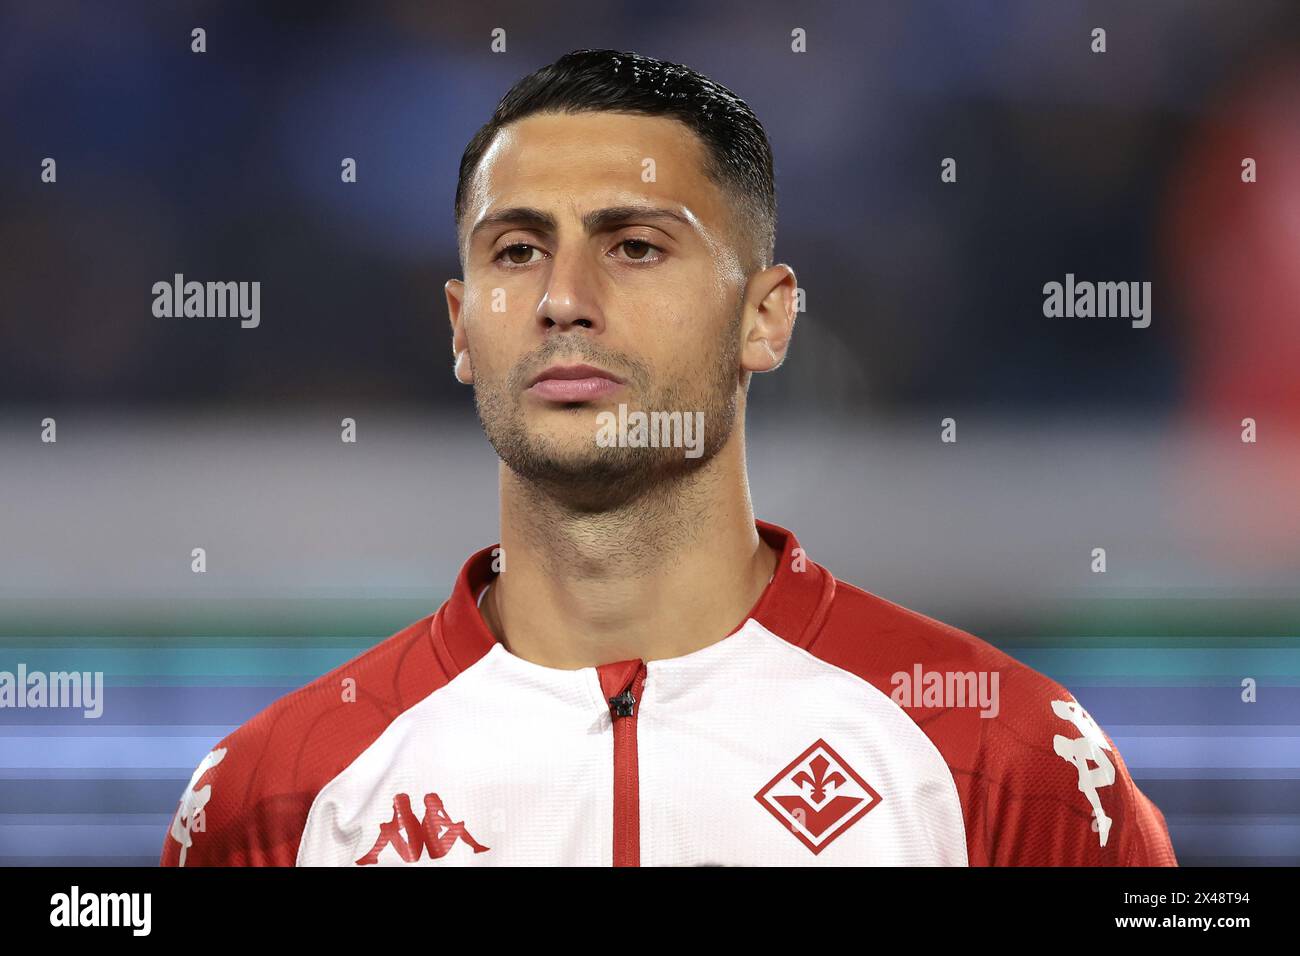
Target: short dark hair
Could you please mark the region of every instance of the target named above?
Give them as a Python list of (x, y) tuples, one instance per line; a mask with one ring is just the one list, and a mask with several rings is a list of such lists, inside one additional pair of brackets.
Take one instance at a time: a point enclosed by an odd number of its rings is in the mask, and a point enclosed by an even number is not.
[(500, 101), (488, 123), (472, 137), (462, 157), (455, 197), (455, 225), (459, 237), (467, 191), (481, 159), (499, 131), (512, 122), (539, 113), (615, 112), (669, 117), (680, 121), (697, 134), (706, 149), (705, 175), (726, 193), (738, 215), (738, 252), (747, 273), (771, 266), (774, 255), (776, 208), (772, 152), (762, 125), (747, 104), (730, 90), (687, 67), (627, 51), (581, 49), (569, 53), (517, 82)]

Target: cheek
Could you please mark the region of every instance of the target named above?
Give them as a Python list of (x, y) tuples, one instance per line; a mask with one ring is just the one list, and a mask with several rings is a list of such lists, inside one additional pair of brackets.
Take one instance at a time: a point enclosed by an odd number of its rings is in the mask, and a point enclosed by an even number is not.
[(654, 311), (640, 313), (647, 317), (633, 332), (636, 350), (661, 384), (689, 387), (713, 380), (718, 375), (718, 365), (733, 347), (728, 336), (738, 335), (735, 321), (735, 305), (715, 287), (696, 286), (688, 294), (660, 299)]
[(724, 281), (711, 270), (695, 276), (676, 303), (676, 311), (689, 323), (699, 339), (711, 339), (715, 341), (724, 328), (731, 324), (743, 291)]
[(480, 368), (495, 381), (507, 377), (528, 351), (535, 299), (505, 282), (481, 283), (473, 293), (467, 293), (465, 306), (468, 342), (477, 373)]
[(517, 327), (509, 315), (482, 308), (488, 301), (480, 299), (480, 308), (472, 314), (467, 329), (467, 337), (476, 375), (481, 371), (493, 380), (506, 376), (517, 359), (518, 344), (510, 329)]
[(656, 353), (667, 363), (680, 368), (699, 368), (716, 361), (725, 344), (723, 338), (734, 330), (734, 307), (713, 288), (697, 288), (692, 295), (671, 303), (661, 314), (662, 320), (654, 323), (652, 339)]

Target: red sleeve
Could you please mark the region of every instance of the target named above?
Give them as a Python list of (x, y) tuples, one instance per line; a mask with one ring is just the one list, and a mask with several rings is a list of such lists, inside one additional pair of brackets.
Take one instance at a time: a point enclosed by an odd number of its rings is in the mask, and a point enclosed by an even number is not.
[(199, 764), (182, 796), (165, 837), (160, 862), (161, 866), (295, 866), (298, 844), (312, 797), (311, 792), (263, 795), (255, 768), (266, 747), (260, 745), (255, 725), (245, 725), (220, 742)]
[(982, 742), (982, 826), (971, 827), (969, 836), (989, 865), (1032, 866), (1177, 866), (1163, 814), (1136, 786), (1113, 740), (1101, 729), (1068, 690), (1036, 673), (1029, 682), (1019, 682), (1027, 697), (1009, 704), (1000, 720), (990, 721)]

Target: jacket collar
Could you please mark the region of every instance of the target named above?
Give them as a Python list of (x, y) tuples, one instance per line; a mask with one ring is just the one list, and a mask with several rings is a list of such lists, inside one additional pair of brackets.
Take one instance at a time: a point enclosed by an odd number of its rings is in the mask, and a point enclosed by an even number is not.
[[(824, 621), (834, 595), (835, 580), (831, 574), (806, 556), (792, 531), (757, 519), (756, 528), (761, 537), (778, 552), (779, 556), (773, 577), (749, 613), (733, 629), (732, 634), (751, 618), (775, 634), (803, 648), (810, 647)], [(471, 555), (458, 574), (449, 598), (432, 620), (430, 626), (435, 651), (446, 669), (449, 678), (464, 670), (489, 651), (497, 642), (482, 618), (477, 602), (480, 592), (498, 574), (492, 568), (495, 543)]]

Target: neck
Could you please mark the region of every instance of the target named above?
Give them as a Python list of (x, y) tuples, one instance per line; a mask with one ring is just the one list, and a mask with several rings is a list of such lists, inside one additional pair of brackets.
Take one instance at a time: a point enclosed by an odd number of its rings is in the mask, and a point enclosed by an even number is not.
[(486, 624), (512, 654), (544, 666), (571, 669), (636, 658), (645, 660), (681, 656), (714, 643), (734, 631), (757, 601), (774, 572), (777, 556), (756, 532), (744, 466), (743, 431), (737, 428), (725, 447), (697, 472), (625, 507), (593, 513), (571, 510), (501, 465), (501, 541), (506, 567), (489, 589), (480, 607)]

